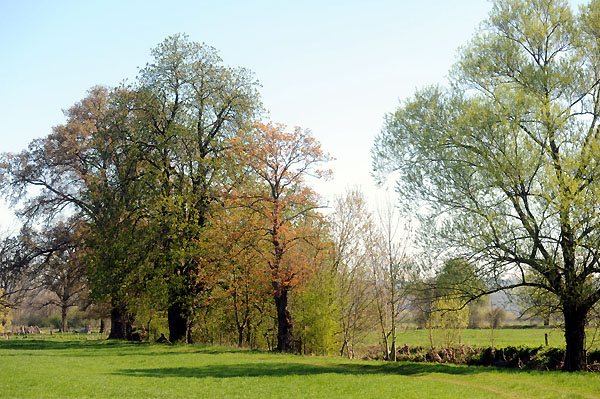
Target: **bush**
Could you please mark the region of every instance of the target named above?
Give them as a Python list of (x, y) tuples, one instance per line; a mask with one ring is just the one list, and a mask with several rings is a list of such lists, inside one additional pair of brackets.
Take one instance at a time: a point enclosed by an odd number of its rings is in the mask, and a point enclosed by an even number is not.
[(57, 315), (53, 315), (46, 318), (44, 325), (39, 324), (41, 325), (40, 326), (48, 327), (52, 327), (54, 329), (61, 329), (62, 327), (62, 322), (61, 317)]
[[(398, 361), (427, 362), (449, 363), (512, 368), (517, 368), (541, 370), (554, 370), (561, 369), (564, 363), (565, 350), (561, 348), (545, 347), (538, 347), (510, 346), (503, 348), (495, 349), (491, 347), (475, 348), (464, 345), (454, 347), (427, 349), (418, 346), (412, 347), (406, 345), (398, 349), (397, 357)], [(593, 351), (588, 354), (589, 370), (600, 370), (600, 351)]]

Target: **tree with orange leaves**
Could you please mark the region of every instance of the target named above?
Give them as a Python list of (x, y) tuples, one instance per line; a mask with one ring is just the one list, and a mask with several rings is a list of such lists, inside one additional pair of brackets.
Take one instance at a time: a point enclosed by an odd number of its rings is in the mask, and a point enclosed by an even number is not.
[(312, 243), (315, 234), (304, 221), (308, 218), (317, 216), (318, 196), (306, 183), (306, 177), (326, 178), (331, 174), (330, 170), (320, 169), (319, 165), (331, 159), (329, 155), (323, 152), (319, 143), (311, 136), (309, 131), (297, 127), (291, 132), (286, 132), (286, 125), (268, 123), (270, 124), (255, 124), (251, 131), (240, 133), (232, 142), (232, 148), (240, 159), (240, 163), (256, 184), (245, 186), (247, 191), (233, 190), (234, 196), (240, 205), (252, 210), (262, 221), (263, 237), (267, 241), (266, 250), (258, 249), (269, 270), (274, 301), (277, 309), (277, 351), (290, 351), (292, 340), (292, 322), (288, 307), (288, 296), (291, 290), (302, 282), (311, 272), (310, 267), (298, 258), (291, 256), (295, 247), (301, 242)]
[(260, 314), (264, 304), (269, 301), (269, 276), (263, 265), (260, 253), (257, 249), (259, 245), (264, 245), (260, 230), (256, 227), (262, 224), (259, 215), (247, 208), (239, 206), (235, 198), (232, 203), (226, 197), (219, 211), (212, 212), (209, 222), (207, 231), (208, 235), (207, 243), (213, 246), (206, 251), (213, 257), (206, 262), (217, 266), (218, 272), (214, 274), (218, 280), (216, 284), (217, 288), (211, 294), (211, 308), (217, 302), (224, 306), (221, 312), (226, 314), (235, 326), (238, 347), (243, 347), (244, 336), (248, 346), (252, 346), (252, 328), (262, 323), (263, 318)]

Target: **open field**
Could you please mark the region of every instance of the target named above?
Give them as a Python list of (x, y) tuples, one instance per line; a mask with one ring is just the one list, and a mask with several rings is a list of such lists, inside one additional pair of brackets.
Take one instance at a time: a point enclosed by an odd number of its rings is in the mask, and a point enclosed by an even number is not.
[[(545, 345), (545, 341), (544, 334), (548, 334), (548, 345), (554, 347), (565, 347), (564, 331), (560, 328), (543, 328), (502, 328), (494, 330), (494, 346), (498, 348), (510, 346), (526, 346), (535, 347)], [(397, 342), (399, 346), (404, 345), (430, 347), (429, 331), (422, 329), (399, 329), (397, 332)], [(491, 346), (491, 333), (489, 329), (463, 329), (460, 334), (462, 344), (473, 346), (487, 347)], [(587, 343), (588, 349), (600, 349), (600, 331), (594, 328), (590, 328), (586, 330)], [(376, 332), (370, 332), (364, 341), (369, 345), (376, 345), (381, 341), (380, 333)], [(443, 346), (444, 342), (443, 333), (438, 330), (433, 330), (434, 346)]]
[[(545, 345), (544, 334), (548, 334), (548, 342), (549, 346), (560, 347), (564, 347), (565, 343), (563, 330), (559, 328), (527, 328), (523, 329), (509, 328), (494, 329), (494, 344), (496, 347), (517, 346), (521, 345), (530, 346), (536, 346)], [(462, 343), (471, 346), (491, 346), (491, 333), (489, 329), (463, 329), (460, 334)], [(397, 340), (400, 345), (407, 344), (413, 346), (430, 346), (428, 331), (426, 330), (407, 329), (409, 330), (398, 330)], [(434, 344), (438, 346), (443, 345), (443, 334), (439, 331), (433, 331)], [(588, 330), (588, 338), (591, 340), (594, 334), (594, 330)]]
[(587, 373), (540, 372), (432, 364), (398, 363), (394, 364), (374, 361), (349, 361), (338, 358), (296, 356), (247, 351), (235, 349), (197, 346), (176, 346), (91, 340), (55, 340), (13, 339), (0, 342), (0, 396), (10, 398), (164, 398), (168, 397), (235, 398), (386, 398), (394, 397), (411, 398), (486, 398), (495, 397), (518, 398), (600, 398), (600, 375)]

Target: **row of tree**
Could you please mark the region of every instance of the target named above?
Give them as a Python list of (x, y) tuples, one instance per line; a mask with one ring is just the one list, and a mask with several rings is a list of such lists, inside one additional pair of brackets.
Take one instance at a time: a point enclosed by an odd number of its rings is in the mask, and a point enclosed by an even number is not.
[[(98, 88), (66, 112), (67, 122), (19, 154), (2, 155), (0, 191), (19, 205), (25, 225), (20, 238), (7, 238), (0, 250), (3, 301), (29, 288), (31, 281), (69, 281), (68, 273), (53, 274), (59, 265), (85, 265), (86, 280), (96, 301), (110, 303), (113, 338), (130, 338), (134, 321), (165, 315), (171, 341), (189, 341), (196, 322), (208, 336), (208, 326), (234, 325), (239, 343), (251, 342), (261, 328), (267, 341), (270, 329), (277, 332), (271, 346), (288, 351), (293, 345), (329, 348), (337, 341), (340, 353), (351, 354), (363, 327), (377, 325), (388, 357), (396, 354), (396, 327), (408, 309), (421, 308), (425, 321), (440, 311), (456, 311), (490, 293), (519, 287), (542, 293), (536, 297), (562, 312), (565, 325), (567, 371), (585, 369), (585, 328), (589, 313), (600, 299), (600, 195), (600, 1), (593, 0), (574, 14), (566, 0), (497, 0), (482, 30), (460, 53), (448, 88), (425, 87), (388, 117), (373, 149), (374, 170), (381, 182), (396, 173), (401, 202), (418, 223), (423, 250), (451, 259), (470, 259), (470, 273), (458, 274), (450, 264), (433, 279), (414, 283), (419, 270), (409, 260), (391, 209), (373, 218), (356, 192), (339, 201), (328, 221), (319, 211), (319, 198), (307, 185), (306, 178), (328, 176), (320, 165), (329, 158), (307, 131), (257, 123), (262, 112), (256, 82), (248, 70), (223, 66), (215, 50), (176, 34), (153, 50), (153, 62), (142, 69), (135, 84), (114, 89)], [(421, 306), (409, 290), (420, 285)], [(34, 263), (34, 278), (22, 279)], [(46, 223), (43, 234), (30, 226)], [(291, 308), (296, 322), (293, 338)]]
[(408, 283), (412, 273), (405, 253), (407, 240), (400, 240), (392, 204), (374, 221), (360, 192), (353, 191), (338, 199), (329, 218), (319, 212), (320, 200), (305, 179), (327, 178), (331, 171), (321, 168), (330, 158), (307, 130), (257, 122), (262, 111), (256, 82), (248, 70), (223, 66), (216, 50), (175, 34), (152, 50), (153, 61), (144, 67), (135, 83), (114, 88), (93, 87), (85, 98), (64, 112), (67, 122), (54, 128), (50, 135), (33, 141), (25, 152), (2, 155), (0, 191), (16, 205), (24, 225), (19, 236), (4, 239), (2, 249), (2, 298), (8, 302), (19, 300), (25, 293), (42, 288), (54, 294), (43, 304), (60, 307), (63, 331), (67, 331), (67, 311), (74, 306), (108, 309), (111, 321), (110, 339), (130, 339), (140, 333), (157, 335), (162, 322), (167, 324), (169, 341), (215, 340), (234, 331), (237, 343), (286, 351), (293, 349), (322, 353), (334, 351), (352, 357), (360, 337), (378, 326), (386, 356), (396, 353), (396, 330), (406, 311)]
[[(308, 188), (304, 179), (309, 175), (325, 177), (318, 164), (329, 159), (309, 133), (298, 128), (287, 133), (284, 126), (256, 123), (261, 111), (256, 82), (248, 70), (223, 66), (214, 48), (188, 41), (183, 35), (170, 37), (153, 50), (153, 62), (142, 69), (135, 84), (112, 89), (93, 87), (86, 98), (66, 111), (67, 123), (54, 128), (50, 136), (33, 141), (25, 152), (3, 155), (0, 190), (16, 204), (25, 223), (20, 239), (7, 239), (3, 265), (15, 273), (14, 287), (4, 287), (5, 299), (31, 286), (31, 276), (49, 288), (54, 284), (64, 313), (80, 290), (77, 282), (68, 279), (86, 277), (94, 299), (111, 303), (111, 338), (130, 338), (135, 309), (143, 303), (167, 313), (170, 341), (188, 341), (197, 310), (208, 304), (212, 291), (227, 276), (253, 263), (263, 263), (276, 308), (278, 323), (278, 350), (288, 350), (291, 338), (291, 323), (287, 305), (289, 291), (303, 279), (311, 260), (308, 251), (304, 262), (291, 262), (292, 253), (303, 245), (316, 244), (313, 238), (319, 234), (317, 195)], [(26, 285), (17, 271), (29, 269)], [(22, 246), (10, 253), (12, 242)], [(44, 225), (43, 232), (31, 227)], [(31, 263), (41, 266), (32, 272)]]

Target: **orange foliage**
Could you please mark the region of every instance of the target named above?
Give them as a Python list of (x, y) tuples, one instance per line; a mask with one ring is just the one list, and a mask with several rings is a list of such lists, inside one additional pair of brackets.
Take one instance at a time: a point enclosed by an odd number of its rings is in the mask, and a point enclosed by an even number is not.
[(286, 126), (281, 124), (261, 124), (253, 125), (253, 130), (240, 133), (231, 143), (232, 151), (250, 176), (254, 176), (254, 183), (232, 191), (232, 201), (240, 206), (250, 209), (260, 217), (261, 228), (269, 244), (268, 248), (260, 251), (271, 273), (271, 282), (276, 296), (300, 284), (311, 273), (307, 266), (314, 263), (307, 260), (293, 249), (301, 242), (309, 242), (315, 235), (310, 223), (302, 222), (307, 218), (318, 216), (317, 211), (319, 197), (306, 183), (306, 177), (327, 178), (331, 175), (331, 170), (321, 169), (320, 164), (330, 160), (330, 156), (322, 151), (320, 144), (311, 136), (309, 131), (297, 127), (291, 132), (286, 132)]

